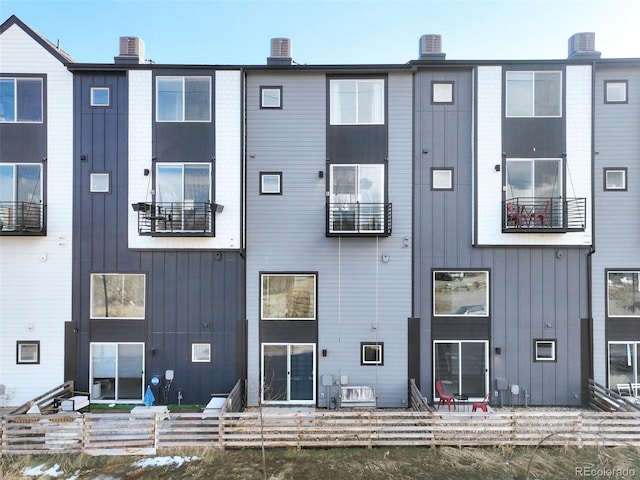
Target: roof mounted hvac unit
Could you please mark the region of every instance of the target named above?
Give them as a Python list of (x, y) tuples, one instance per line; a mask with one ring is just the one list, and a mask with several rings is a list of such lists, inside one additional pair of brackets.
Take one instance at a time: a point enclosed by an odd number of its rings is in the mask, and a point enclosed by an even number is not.
[(275, 65), (279, 64), (284, 65), (291, 65), (291, 40), (288, 38), (277, 37), (279, 38), (271, 38), (271, 44), (270, 57), (268, 57), (267, 62), (270, 65)]
[(600, 52), (595, 51), (595, 32), (581, 32), (575, 34), (569, 38), (568, 47), (568, 58), (574, 58), (578, 57), (583, 58), (600, 58)]
[(143, 41), (137, 37), (125, 36), (119, 38), (119, 56), (115, 58), (116, 63), (144, 63), (145, 50)]
[(431, 60), (436, 59), (440, 60), (445, 58), (445, 54), (442, 51), (442, 39), (441, 35), (433, 34), (428, 34), (420, 36), (420, 50), (419, 52), (421, 61), (426, 59)]

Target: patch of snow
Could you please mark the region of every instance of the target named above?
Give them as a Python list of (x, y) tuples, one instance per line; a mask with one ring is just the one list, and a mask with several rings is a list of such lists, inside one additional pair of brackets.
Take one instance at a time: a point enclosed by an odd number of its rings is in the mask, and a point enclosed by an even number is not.
[(25, 468), (22, 473), (26, 476), (45, 476), (56, 477), (60, 476), (64, 474), (60, 469), (59, 465), (57, 464), (47, 470), (43, 470), (44, 464), (35, 467), (29, 468)]
[(167, 457), (156, 457), (139, 460), (133, 463), (132, 466), (137, 467), (151, 467), (166, 466), (175, 465), (179, 467), (184, 463), (199, 459), (199, 457), (195, 456), (186, 457), (172, 456)]

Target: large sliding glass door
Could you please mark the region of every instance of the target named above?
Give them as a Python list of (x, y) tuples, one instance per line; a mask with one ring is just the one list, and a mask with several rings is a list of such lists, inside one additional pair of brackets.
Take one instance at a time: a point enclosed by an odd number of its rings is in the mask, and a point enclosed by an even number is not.
[[(613, 341), (609, 343), (609, 388), (618, 392), (618, 385), (637, 385), (640, 381), (640, 366), (638, 360), (638, 355), (640, 347), (640, 342), (625, 342)], [(640, 395), (638, 391), (638, 387), (633, 389), (634, 395)]]
[(262, 376), (261, 381), (262, 387), (261, 398), (264, 403), (287, 403), (310, 404), (315, 403), (315, 344), (262, 344)]
[[(482, 399), (489, 390), (488, 353), (488, 341), (481, 340), (477, 341), (453, 341), (435, 340), (433, 350), (434, 360), (433, 364), (434, 372), (434, 384), (440, 380), (445, 386), (449, 393), (463, 395), (471, 399)], [(438, 396), (434, 386), (434, 399)]]
[(144, 343), (91, 343), (90, 384), (92, 388), (92, 401), (128, 401), (142, 401), (144, 393), (143, 389), (144, 369)]

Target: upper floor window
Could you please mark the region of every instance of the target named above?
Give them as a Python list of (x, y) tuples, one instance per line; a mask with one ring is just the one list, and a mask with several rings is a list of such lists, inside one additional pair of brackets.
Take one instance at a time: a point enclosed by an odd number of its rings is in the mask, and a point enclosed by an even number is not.
[(43, 120), (43, 80), (40, 78), (0, 78), (0, 123), (41, 123)]
[(437, 167), (431, 167), (431, 190), (453, 190), (453, 168)]
[(627, 190), (627, 167), (622, 167), (620, 168), (604, 168), (603, 172), (604, 180), (604, 190)]
[(91, 87), (90, 92), (90, 101), (92, 107), (106, 107), (110, 106), (110, 91), (109, 87)]
[(0, 163), (0, 231), (42, 231), (44, 223), (42, 197), (42, 164), (22, 164)]
[(434, 316), (489, 316), (489, 271), (458, 271), (439, 270), (433, 272), (433, 310)]
[(628, 103), (627, 97), (627, 93), (628, 81), (604, 81), (605, 95), (605, 103)]
[(158, 122), (209, 122), (211, 118), (211, 77), (157, 77), (156, 102), (156, 117)]
[(366, 233), (384, 232), (387, 218), (386, 214), (385, 193), (385, 164), (331, 164), (330, 171), (329, 233), (339, 232)]
[(145, 274), (91, 274), (91, 301), (90, 310), (91, 318), (98, 319), (114, 318), (125, 319), (145, 319)]
[(608, 317), (640, 317), (640, 271), (607, 271), (607, 295)]
[(261, 274), (261, 319), (266, 320), (316, 320), (316, 274)]
[(384, 79), (332, 79), (330, 83), (330, 125), (379, 125), (384, 124)]
[(432, 104), (454, 104), (453, 89), (454, 83), (450, 81), (445, 82), (441, 81), (433, 81), (432, 84)]
[(260, 103), (262, 109), (282, 109), (282, 86), (277, 86), (273, 87), (261, 86), (260, 89), (261, 105)]
[(506, 117), (560, 117), (562, 113), (562, 75), (560, 71), (507, 71), (506, 76)]

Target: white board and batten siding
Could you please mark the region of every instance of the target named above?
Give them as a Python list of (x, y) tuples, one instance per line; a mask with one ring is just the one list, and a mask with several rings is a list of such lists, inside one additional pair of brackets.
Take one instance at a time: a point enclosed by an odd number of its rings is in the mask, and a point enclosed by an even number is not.
[(570, 198), (587, 198), (585, 231), (561, 233), (543, 233), (539, 234), (525, 233), (502, 233), (502, 184), (503, 172), (494, 170), (495, 165), (502, 165), (502, 84), (503, 66), (481, 66), (477, 68), (477, 130), (476, 201), (477, 208), (474, 218), (477, 223), (475, 243), (479, 245), (588, 246), (592, 243), (591, 221), (592, 213), (591, 190), (591, 117), (591, 65), (567, 65), (566, 70), (566, 107), (565, 116), (566, 128), (567, 177), (565, 181), (565, 197)]
[[(4, 236), (0, 238), (0, 383), (6, 385), (10, 394), (9, 405), (18, 405), (63, 382), (64, 350), (64, 322), (71, 320), (72, 226), (73, 131), (73, 76), (60, 61), (15, 23), (0, 35), (0, 72), (5, 75), (35, 74), (46, 75), (46, 95), (47, 143), (46, 176), (47, 236)], [(40, 364), (16, 365), (16, 341), (40, 341)]]
[[(137, 224), (138, 220), (137, 213), (130, 209), (128, 220), (128, 241), (130, 249), (170, 249), (174, 250), (189, 249), (219, 249), (238, 250), (242, 248), (242, 194), (243, 182), (241, 116), (242, 93), (241, 84), (241, 73), (237, 70), (215, 71), (214, 103), (215, 113), (215, 202), (224, 206), (223, 213), (214, 213), (215, 229), (215, 237), (156, 237), (139, 235)], [(150, 176), (144, 176), (144, 170), (155, 168), (152, 164), (152, 128), (153, 76), (151, 70), (128, 70), (129, 82), (129, 177), (128, 188), (130, 204), (144, 199), (151, 201), (151, 189)]]

